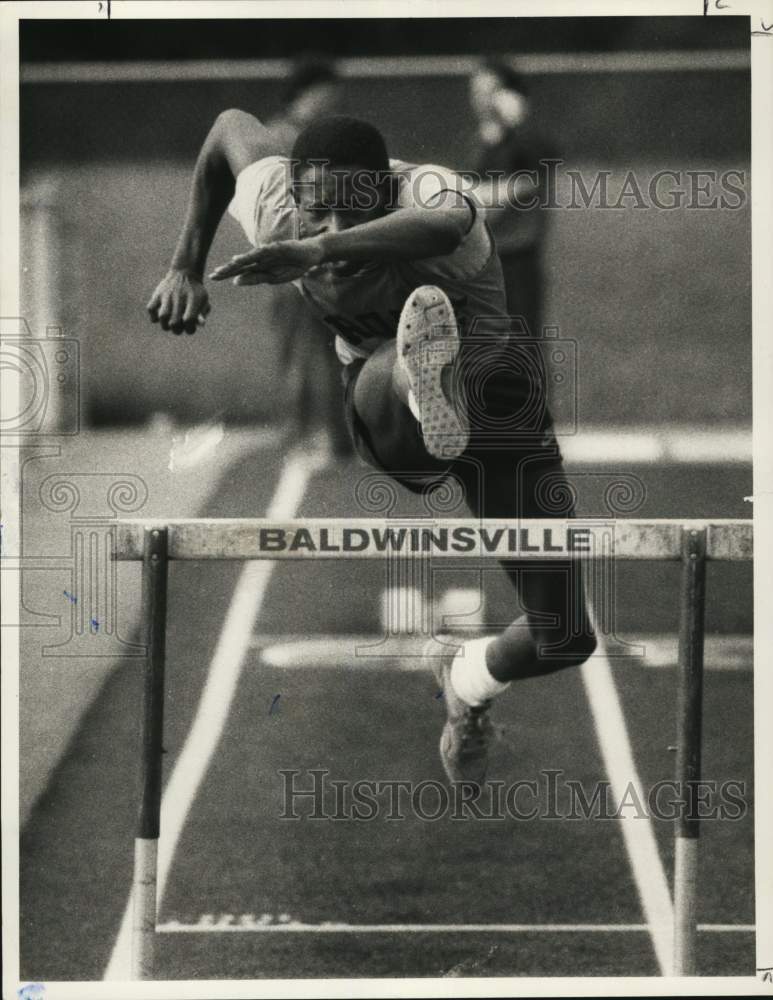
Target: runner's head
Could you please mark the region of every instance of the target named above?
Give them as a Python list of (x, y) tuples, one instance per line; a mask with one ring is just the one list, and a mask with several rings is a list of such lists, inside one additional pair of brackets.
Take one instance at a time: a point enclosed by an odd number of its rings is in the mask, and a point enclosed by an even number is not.
[(389, 200), (392, 178), (386, 146), (381, 133), (369, 123), (345, 116), (335, 116), (316, 120), (299, 133), (292, 150), (293, 194), (299, 209), (302, 236), (308, 236), (344, 229), (370, 221), (384, 214)]

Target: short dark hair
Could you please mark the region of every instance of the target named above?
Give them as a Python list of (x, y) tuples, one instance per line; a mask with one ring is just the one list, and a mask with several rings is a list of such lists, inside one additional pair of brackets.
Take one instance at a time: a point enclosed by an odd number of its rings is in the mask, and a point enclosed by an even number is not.
[(347, 116), (329, 116), (314, 121), (301, 130), (294, 143), (291, 156), (294, 175), (302, 167), (312, 162), (322, 162), (333, 168), (357, 166), (378, 174), (388, 173), (390, 167), (386, 144), (379, 130), (367, 122)]
[(299, 96), (312, 87), (324, 83), (337, 83), (339, 78), (332, 64), (326, 60), (314, 57), (304, 57), (294, 63), (289, 76), (286, 81), (282, 96), (283, 104), (290, 104)]
[(504, 89), (517, 92), (525, 97), (529, 96), (529, 90), (524, 76), (504, 59), (490, 58), (484, 61), (481, 66), (483, 71), (493, 74), (498, 78)]

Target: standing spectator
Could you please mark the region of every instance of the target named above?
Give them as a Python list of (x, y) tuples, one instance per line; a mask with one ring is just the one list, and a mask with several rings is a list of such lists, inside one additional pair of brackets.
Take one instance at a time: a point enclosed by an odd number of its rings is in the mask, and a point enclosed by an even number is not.
[[(521, 75), (504, 61), (488, 60), (482, 64), (470, 79), (470, 100), (478, 121), (480, 148), (476, 169), (482, 180), (476, 188), (476, 199), (487, 208), (487, 220), (496, 242), (503, 269), (508, 310), (511, 315), (523, 317), (532, 335), (539, 336), (541, 331), (543, 296), (542, 253), (547, 221), (547, 210), (543, 207), (547, 185), (547, 168), (544, 161), (557, 158), (551, 146), (535, 128), (532, 118), (527, 86)], [(515, 174), (520, 175), (515, 185), (506, 183)]]
[(282, 146), (286, 148), (288, 156), (299, 132), (307, 125), (316, 119), (334, 113), (339, 103), (340, 81), (332, 65), (325, 61), (309, 58), (303, 58), (295, 62), (283, 90), (282, 99), (282, 110), (267, 123)]

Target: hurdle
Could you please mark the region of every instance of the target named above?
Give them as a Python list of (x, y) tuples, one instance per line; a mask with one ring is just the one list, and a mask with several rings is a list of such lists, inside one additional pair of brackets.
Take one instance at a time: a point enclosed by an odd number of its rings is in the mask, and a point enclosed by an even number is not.
[(748, 561), (754, 557), (752, 520), (598, 519), (483, 520), (413, 518), (349, 519), (320, 518), (273, 521), (265, 519), (179, 519), (118, 521), (113, 527), (113, 559), (142, 562), (142, 623), (147, 630), (141, 726), (140, 797), (134, 855), (131, 977), (140, 980), (153, 979), (157, 908), (157, 850), (160, 826), (165, 648), (168, 569), (169, 561), (234, 560), (371, 559), (402, 558), (440, 560), (577, 560), (668, 561), (681, 563), (680, 618), (677, 691), (676, 780), (679, 788), (690, 790), (689, 805), (675, 820), (673, 975), (696, 975), (697, 907), (700, 821), (696, 791), (701, 777), (701, 749), (706, 562)]

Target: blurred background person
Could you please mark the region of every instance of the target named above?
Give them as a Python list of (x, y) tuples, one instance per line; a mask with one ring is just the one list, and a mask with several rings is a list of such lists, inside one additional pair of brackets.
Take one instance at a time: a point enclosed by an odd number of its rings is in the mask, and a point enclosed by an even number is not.
[[(547, 223), (547, 211), (544, 207), (548, 177), (545, 161), (556, 158), (555, 150), (537, 128), (532, 115), (527, 86), (521, 74), (505, 61), (492, 59), (482, 62), (470, 79), (469, 96), (478, 124), (479, 151), (475, 168), (481, 180), (476, 187), (476, 198), (487, 208), (487, 219), (498, 248), (504, 273), (508, 310), (511, 315), (523, 317), (532, 335), (537, 336), (541, 331), (543, 296), (542, 253)], [(519, 177), (516, 183), (508, 182), (516, 173)]]
[(267, 123), (287, 148), (288, 156), (299, 131), (316, 118), (336, 113), (340, 104), (340, 81), (332, 64), (324, 59), (305, 55), (294, 62), (282, 94), (282, 109)]
[[(307, 437), (316, 428), (328, 434), (333, 451), (338, 455), (352, 454), (352, 445), (342, 416), (340, 367), (336, 358), (331, 335), (311, 314), (308, 308), (294, 289), (276, 286), (268, 290), (271, 299), (269, 310), (271, 331), (288, 330), (280, 345), (280, 363), (294, 386), (294, 399), (290, 405), (294, 411), (295, 431), (298, 437)], [(341, 85), (332, 63), (319, 58), (305, 55), (294, 62), (283, 93), (281, 110), (266, 124), (275, 132), (288, 156), (300, 130), (314, 120), (338, 112), (341, 101)]]

